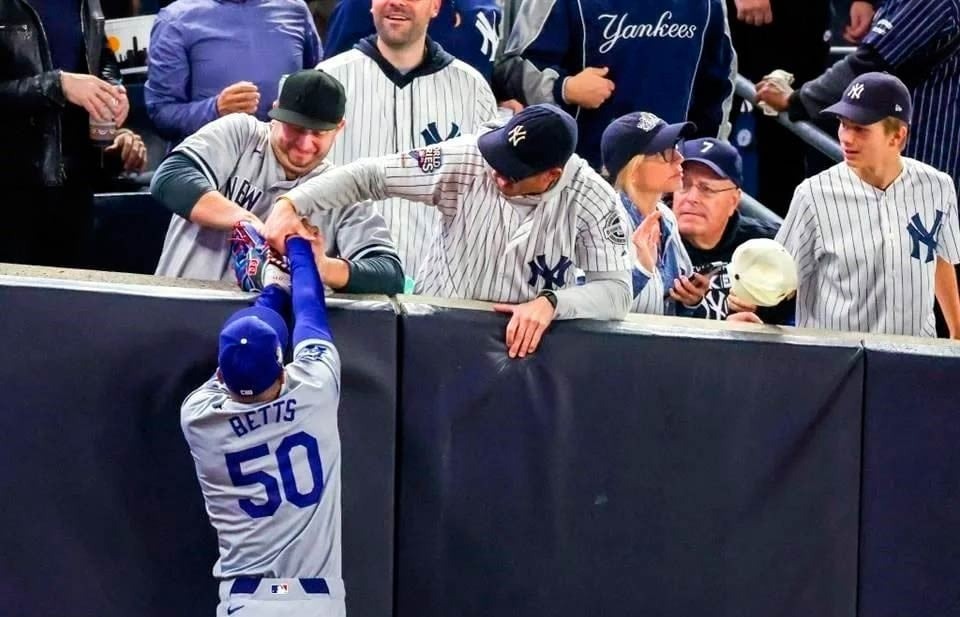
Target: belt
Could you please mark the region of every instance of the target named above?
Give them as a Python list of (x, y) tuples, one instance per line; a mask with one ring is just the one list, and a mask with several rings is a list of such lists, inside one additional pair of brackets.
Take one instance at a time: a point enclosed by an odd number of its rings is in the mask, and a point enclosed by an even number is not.
[[(237, 577), (232, 584), (230, 594), (251, 594), (255, 593), (263, 577)], [(297, 578), (306, 594), (330, 594), (328, 584), (324, 578)]]

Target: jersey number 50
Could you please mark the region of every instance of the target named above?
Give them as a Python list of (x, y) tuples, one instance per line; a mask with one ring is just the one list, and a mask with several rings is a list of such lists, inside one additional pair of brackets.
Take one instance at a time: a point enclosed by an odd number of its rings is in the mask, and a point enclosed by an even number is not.
[[(275, 453), (284, 493), (288, 502), (298, 507), (303, 508), (317, 504), (320, 500), (323, 489), (323, 476), (318, 444), (315, 438), (303, 431), (285, 437), (280, 443)], [(243, 472), (240, 466), (245, 462), (270, 455), (268, 444), (263, 444), (225, 455), (229, 476), (236, 487), (261, 484), (266, 491), (267, 501), (259, 504), (248, 498), (239, 499), (239, 507), (253, 518), (269, 517), (275, 514), (282, 502), (279, 484), (276, 478), (265, 471)], [(296, 446), (304, 449), (312, 476), (313, 489), (306, 493), (302, 493), (297, 486), (291, 459), (291, 452)]]

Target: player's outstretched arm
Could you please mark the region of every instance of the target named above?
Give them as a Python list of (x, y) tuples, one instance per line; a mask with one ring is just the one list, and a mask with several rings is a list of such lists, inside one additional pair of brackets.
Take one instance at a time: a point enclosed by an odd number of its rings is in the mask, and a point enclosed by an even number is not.
[(328, 322), (323, 285), (315, 262), (313, 250), (308, 240), (302, 237), (296, 236), (287, 239), (285, 244), (291, 269), (293, 314), (295, 322), (292, 341), (295, 349), (304, 341), (315, 339), (332, 342), (332, 337)]
[(585, 284), (556, 291), (557, 300), (556, 319), (569, 319), (582, 318), (613, 320), (625, 318), (632, 304), (631, 279), (630, 271), (591, 272), (587, 271)]

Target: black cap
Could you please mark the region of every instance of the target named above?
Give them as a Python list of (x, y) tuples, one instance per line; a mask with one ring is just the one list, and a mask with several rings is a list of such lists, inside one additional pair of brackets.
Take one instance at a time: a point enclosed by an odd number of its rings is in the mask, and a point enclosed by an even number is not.
[(284, 81), (279, 96), (278, 105), (268, 113), (269, 117), (276, 120), (313, 130), (331, 130), (337, 128), (344, 115), (346, 98), (343, 86), (337, 79), (320, 70), (306, 69), (289, 75)]
[(720, 177), (731, 180), (738, 188), (743, 186), (742, 158), (738, 150), (730, 143), (713, 138), (702, 138), (685, 141), (680, 148), (685, 164), (694, 162), (704, 164)]
[(848, 86), (841, 101), (823, 110), (823, 114), (847, 119), (861, 125), (870, 125), (889, 117), (897, 118), (909, 125), (911, 121), (912, 111), (912, 102), (910, 92), (904, 83), (896, 77), (886, 73), (873, 72), (860, 75)]
[(611, 180), (615, 180), (625, 165), (635, 156), (642, 154), (656, 154), (675, 147), (680, 140), (692, 136), (696, 130), (696, 125), (691, 122), (669, 124), (654, 114), (647, 112), (633, 112), (615, 119), (603, 132), (601, 142), (601, 153), (605, 172)]

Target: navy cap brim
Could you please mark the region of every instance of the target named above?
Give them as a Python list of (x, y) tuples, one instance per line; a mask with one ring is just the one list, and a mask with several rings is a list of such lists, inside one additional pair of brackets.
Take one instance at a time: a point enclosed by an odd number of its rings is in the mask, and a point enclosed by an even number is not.
[(674, 147), (681, 139), (693, 136), (697, 129), (696, 125), (691, 122), (682, 122), (684, 123), (671, 124), (667, 125), (660, 129), (647, 145), (642, 154), (653, 154), (666, 151)]
[(285, 320), (278, 312), (264, 306), (252, 306), (237, 311), (228, 318), (221, 329), (221, 331), (234, 322), (245, 317), (255, 317), (263, 321), (273, 329), (279, 340), (285, 354), (289, 343), (289, 330)]
[(824, 109), (821, 113), (823, 115), (846, 119), (861, 125), (870, 125), (883, 120), (886, 116), (881, 112), (865, 109), (859, 106), (855, 106), (845, 101), (841, 101), (833, 105)]
[(736, 179), (730, 176), (725, 172), (714, 162), (705, 158), (693, 157), (685, 157), (683, 163), (696, 163), (703, 164), (717, 174), (720, 178), (730, 180), (740, 189), (740, 185)]
[(545, 170), (535, 168), (525, 163), (517, 157), (513, 148), (508, 145), (506, 134), (506, 125), (480, 135), (477, 139), (477, 145), (484, 159), (497, 173), (511, 181), (519, 181), (537, 174)]
[(276, 120), (311, 130), (331, 130), (335, 129), (339, 126), (339, 122), (332, 122), (311, 118), (296, 112), (290, 110), (278, 108), (273, 108), (268, 113), (269, 117)]

